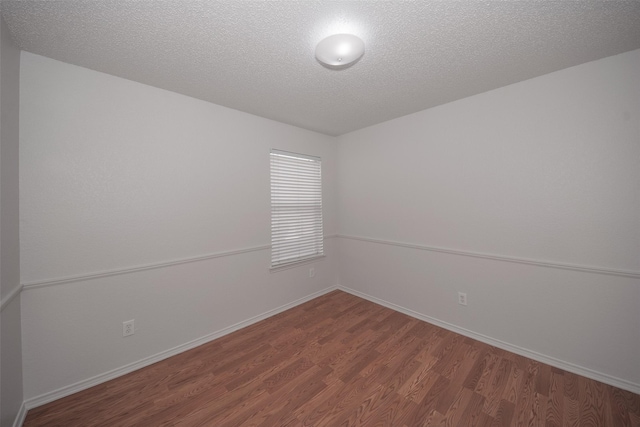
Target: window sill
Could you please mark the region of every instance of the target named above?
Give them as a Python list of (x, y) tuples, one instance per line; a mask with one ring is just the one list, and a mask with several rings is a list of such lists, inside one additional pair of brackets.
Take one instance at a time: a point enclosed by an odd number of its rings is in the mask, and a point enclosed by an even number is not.
[(270, 267), (270, 272), (275, 273), (280, 271), (285, 270), (312, 263), (326, 257), (326, 255), (319, 255), (311, 258), (306, 258), (302, 260), (290, 262), (291, 263), (284, 264), (274, 267)]

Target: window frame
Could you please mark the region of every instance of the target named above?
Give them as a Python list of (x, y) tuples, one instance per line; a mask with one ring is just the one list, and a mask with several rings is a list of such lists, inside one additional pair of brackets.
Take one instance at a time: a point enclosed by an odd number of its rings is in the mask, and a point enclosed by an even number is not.
[(303, 263), (309, 262), (325, 256), (324, 249), (322, 193), (322, 161), (320, 157), (274, 149), (270, 150), (271, 234), (271, 251), (270, 270), (276, 270)]

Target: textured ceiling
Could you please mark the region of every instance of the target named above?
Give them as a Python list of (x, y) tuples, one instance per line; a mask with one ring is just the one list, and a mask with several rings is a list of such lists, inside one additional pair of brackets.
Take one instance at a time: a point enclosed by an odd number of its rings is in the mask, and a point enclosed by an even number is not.
[[(23, 50), (199, 98), (210, 102), (331, 135), (338, 135), (407, 114), (571, 66), (640, 48), (640, 1), (424, 1), (420, 2), (264, 1), (26, 1), (2, 1), (2, 13), (15, 40)], [(322, 67), (313, 56), (316, 43), (325, 37), (342, 31), (359, 35), (366, 43), (365, 56), (352, 67), (337, 71)]]

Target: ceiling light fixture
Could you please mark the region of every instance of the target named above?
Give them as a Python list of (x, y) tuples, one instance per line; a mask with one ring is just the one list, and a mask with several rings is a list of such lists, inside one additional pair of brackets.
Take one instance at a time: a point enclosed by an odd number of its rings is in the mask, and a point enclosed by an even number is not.
[(332, 68), (346, 68), (346, 66), (355, 62), (364, 54), (364, 42), (356, 36), (351, 34), (335, 34), (324, 39), (317, 45), (315, 54), (318, 61)]

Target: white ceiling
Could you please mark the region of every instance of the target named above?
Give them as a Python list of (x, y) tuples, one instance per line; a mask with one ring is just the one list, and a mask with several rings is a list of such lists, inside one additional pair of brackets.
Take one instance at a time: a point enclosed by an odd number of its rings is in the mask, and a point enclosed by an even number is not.
[[(246, 112), (331, 135), (338, 135), (434, 106), (589, 61), (640, 48), (640, 1), (424, 1), (420, 2), (344, 1), (136, 1), (114, 0), (86, 1), (22, 1), (2, 1), (2, 13), (16, 42), (23, 50), (184, 94)], [(366, 42), (365, 56), (349, 69), (335, 71), (321, 66), (314, 57), (315, 44), (326, 36), (343, 32), (356, 34)]]

